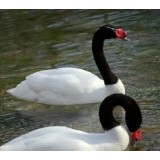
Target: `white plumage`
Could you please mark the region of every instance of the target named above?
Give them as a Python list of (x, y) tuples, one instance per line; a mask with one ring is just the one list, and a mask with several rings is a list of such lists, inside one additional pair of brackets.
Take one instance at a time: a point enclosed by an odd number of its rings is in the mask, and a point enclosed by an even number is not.
[(129, 143), (129, 137), (127, 131), (121, 126), (114, 127), (114, 128), (110, 130), (103, 133), (88, 133), (81, 131), (65, 127), (55, 126), (57, 127), (47, 127), (39, 129), (32, 131), (27, 134), (21, 136), (0, 147), (1, 151), (5, 150), (16, 151), (27, 151), (31, 150), (38, 151), (90, 151), (88, 150), (94, 151), (99, 150), (97, 151), (102, 151), (111, 150), (109, 151), (118, 150), (125, 150), (127, 147)]
[(60, 69), (55, 69), (40, 71), (32, 74), (26, 77), (26, 80), (23, 81), (14, 88), (9, 90), (8, 91), (8, 92), (18, 98), (29, 101), (46, 104), (53, 105), (51, 104), (58, 105), (67, 105), (80, 104), (97, 103), (102, 101), (105, 97), (115, 93), (120, 93), (125, 94), (125, 89), (123, 84), (119, 78), (118, 82), (115, 84), (109, 85), (105, 85), (103, 80), (102, 80), (95, 75), (90, 72), (81, 69), (75, 68), (58, 68)]
[(99, 109), (99, 116), (100, 122), (104, 130), (104, 133), (90, 133), (61, 126), (54, 126), (37, 129), (19, 137), (14, 139), (0, 147), (0, 150), (28, 150), (51, 151), (49, 150), (57, 151), (61, 150), (62, 151), (67, 151), (71, 150), (80, 151), (80, 150), (84, 151), (91, 150), (93, 151), (98, 150), (98, 151), (105, 150), (123, 150), (127, 149), (129, 142), (129, 136), (127, 132), (123, 126), (121, 126), (119, 122), (114, 119), (113, 112), (114, 107), (119, 106), (119, 105), (123, 107), (126, 113), (125, 118), (126, 123), (128, 130), (132, 133), (131, 138), (133, 143), (141, 139), (141, 131), (142, 117), (140, 109), (138, 105), (135, 100), (128, 96), (121, 94), (113, 94), (113, 95), (106, 97), (102, 102)]
[(92, 40), (92, 50), (94, 59), (97, 66), (104, 80), (99, 79), (96, 75), (84, 70), (75, 68), (63, 68), (47, 70), (34, 73), (26, 77), (26, 79), (14, 88), (7, 91), (14, 96), (21, 99), (40, 103), (54, 105), (66, 105), (81, 104), (94, 103), (101, 102), (105, 97), (115, 93), (120, 93), (125, 94), (124, 86), (120, 79), (117, 78), (111, 70), (106, 60), (104, 55), (103, 48), (104, 40), (107, 39), (114, 38), (125, 39), (127, 35), (126, 35), (125, 31), (121, 28), (117, 28), (109, 25), (106, 25), (99, 28), (95, 33)]

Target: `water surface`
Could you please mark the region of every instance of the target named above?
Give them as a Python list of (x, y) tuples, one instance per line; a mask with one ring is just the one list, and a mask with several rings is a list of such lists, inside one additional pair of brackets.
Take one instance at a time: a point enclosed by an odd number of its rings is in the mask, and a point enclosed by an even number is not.
[[(131, 40), (130, 43), (118, 40), (110, 40), (105, 42), (105, 52), (107, 60), (113, 71), (123, 82), (126, 88), (126, 94), (132, 97), (137, 101), (141, 108), (143, 116), (143, 136), (142, 141), (138, 142), (137, 147), (130, 150), (160, 150), (160, 100), (159, 96), (160, 88), (160, 56), (159, 52), (160, 48), (159, 42), (160, 32), (160, 10), (1, 10), (0, 15), (0, 103), (0, 146), (16, 137), (35, 129), (42, 127), (53, 125), (63, 125), (77, 129), (90, 132), (101, 132), (102, 130), (99, 122), (98, 115), (99, 104), (68, 106), (51, 106), (22, 101), (6, 93), (7, 89), (14, 87), (28, 75), (34, 72), (47, 69), (62, 67), (68, 67), (68, 66), (81, 68), (92, 72), (101, 77), (94, 62), (91, 50), (91, 40), (94, 32), (101, 26), (105, 24), (109, 24), (121, 26), (128, 32), (128, 36)], [(119, 115), (115, 114), (123, 119), (123, 114)], [(123, 113), (121, 110), (117, 112)]]

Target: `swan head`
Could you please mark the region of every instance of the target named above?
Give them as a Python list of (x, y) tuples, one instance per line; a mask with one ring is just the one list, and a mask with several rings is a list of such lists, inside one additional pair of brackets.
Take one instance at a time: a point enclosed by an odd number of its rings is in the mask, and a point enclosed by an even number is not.
[(135, 146), (136, 142), (136, 141), (140, 141), (141, 140), (142, 132), (141, 126), (142, 122), (142, 117), (140, 109), (137, 103), (133, 99), (129, 97), (130, 98), (126, 105), (130, 106), (127, 109), (127, 107), (125, 108), (126, 114), (126, 123), (128, 128), (131, 133), (131, 145), (134, 146)]
[(116, 38), (128, 41), (130, 41), (127, 37), (127, 33), (123, 28), (119, 27), (115, 27), (111, 25), (104, 25), (106, 26), (102, 26), (101, 28), (107, 31), (107, 35), (106, 39), (108, 36), (108, 34), (109, 32), (111, 37), (109, 38)]
[(131, 133), (131, 145), (135, 145), (135, 141), (139, 141), (141, 139), (142, 131), (141, 133), (142, 115), (140, 109), (140, 108), (136, 102), (135, 100), (128, 96), (121, 94), (112, 94), (104, 99), (100, 106), (99, 113), (99, 115), (100, 121), (104, 130), (108, 130), (120, 125), (119, 122), (117, 122), (113, 116), (113, 110), (116, 106), (120, 106), (124, 108), (126, 114), (125, 115), (125, 120), (128, 128)]

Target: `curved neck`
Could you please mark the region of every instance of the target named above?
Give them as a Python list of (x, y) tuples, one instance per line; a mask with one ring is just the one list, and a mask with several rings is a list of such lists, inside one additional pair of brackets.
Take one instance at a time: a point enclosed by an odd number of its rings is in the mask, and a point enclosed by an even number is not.
[(122, 106), (124, 109), (126, 113), (125, 118), (126, 123), (128, 128), (129, 128), (130, 132), (133, 132), (137, 130), (140, 126), (142, 122), (142, 117), (140, 109), (136, 102), (131, 98), (128, 96), (121, 94), (114, 94), (110, 96), (104, 99), (105, 100), (101, 103), (99, 111), (99, 115), (100, 121), (104, 130), (108, 130), (113, 128), (116, 126), (120, 125), (115, 119), (113, 116), (113, 111), (114, 107), (118, 106)]
[[(93, 37), (92, 42), (92, 50), (95, 62), (104, 80), (104, 82), (106, 85), (109, 84), (115, 84), (118, 80), (118, 79), (111, 70), (105, 58), (104, 51), (103, 53), (103, 48), (104, 40), (106, 39), (113, 38), (111, 34), (111, 32), (110, 34), (108, 29), (108, 34), (104, 33), (104, 31), (100, 28), (101, 29), (97, 30)], [(107, 37), (104, 36), (106, 35)]]

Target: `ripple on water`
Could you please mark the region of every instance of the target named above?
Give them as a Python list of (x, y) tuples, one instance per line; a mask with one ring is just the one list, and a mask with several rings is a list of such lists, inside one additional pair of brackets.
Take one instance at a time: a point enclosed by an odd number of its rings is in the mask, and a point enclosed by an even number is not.
[[(132, 97), (137, 101), (141, 108), (143, 116), (143, 134), (142, 141), (138, 142), (137, 147), (130, 150), (160, 150), (160, 137), (159, 128), (160, 120), (159, 121), (160, 113), (159, 109), (160, 105), (159, 94), (160, 88), (159, 84), (160, 76), (160, 66), (159, 45), (158, 45), (160, 34), (159, 19), (160, 11), (158, 10), (70, 10), (1, 10), (1, 20), (2, 24), (0, 28), (0, 46), (1, 72), (0, 79), (3, 83), (0, 83), (0, 130), (0, 145), (20, 135), (37, 128), (52, 125), (63, 125), (90, 132), (101, 132), (102, 130), (99, 122), (98, 113), (99, 104), (92, 105), (72, 106), (65, 107), (55, 106), (49, 106), (21, 101), (6, 93), (6, 90), (15, 86), (29, 74), (42, 69), (47, 69), (68, 66), (72, 66), (85, 69), (94, 73), (101, 77), (93, 59), (91, 52), (91, 41), (94, 31), (100, 26), (107, 23), (123, 26), (127, 32), (131, 42), (129, 43), (118, 40), (108, 40), (104, 46), (104, 50), (108, 61), (113, 71), (124, 83), (126, 90), (126, 94)], [(118, 109), (115, 113), (116, 118), (123, 123), (124, 117), (124, 111)]]

